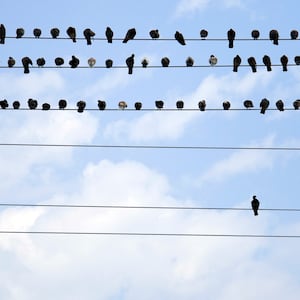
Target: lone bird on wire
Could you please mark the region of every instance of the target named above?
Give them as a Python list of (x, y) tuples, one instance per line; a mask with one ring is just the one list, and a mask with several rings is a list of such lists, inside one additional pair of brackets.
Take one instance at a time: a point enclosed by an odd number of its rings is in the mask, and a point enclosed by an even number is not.
[(128, 74), (132, 74), (133, 72), (134, 61), (134, 57), (135, 55), (133, 54), (126, 59), (126, 64), (128, 68)]
[(228, 29), (227, 36), (229, 43), (229, 48), (233, 48), (233, 42), (235, 38), (235, 31), (232, 29), (230, 29), (229, 31)]
[(132, 28), (128, 30), (122, 42), (125, 43), (126, 43), (130, 40), (133, 40), (136, 35), (136, 29), (134, 28)]
[(258, 215), (258, 211), (260, 203), (258, 199), (257, 199), (255, 195), (254, 195), (252, 200), (251, 203), (252, 209), (254, 213), (255, 217), (256, 216)]
[(175, 39), (182, 45), (186, 45), (185, 40), (183, 34), (178, 31), (176, 31), (174, 35)]
[(113, 37), (114, 34), (112, 29), (108, 26), (107, 25), (105, 33), (106, 37), (108, 43), (112, 43)]

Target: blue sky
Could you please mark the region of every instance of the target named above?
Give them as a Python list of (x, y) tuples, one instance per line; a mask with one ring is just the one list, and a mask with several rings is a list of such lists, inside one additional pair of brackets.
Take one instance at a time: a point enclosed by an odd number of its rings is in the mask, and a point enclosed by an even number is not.
[[(213, 300), (258, 299), (299, 299), (299, 261), (297, 257), (300, 247), (298, 239), (275, 239), (192, 237), (79, 236), (4, 235), (0, 235), (0, 298), (24, 300), (53, 299), (91, 300), (110, 299), (209, 299)], [(249, 207), (252, 195), (256, 194), (264, 208), (298, 208), (298, 151), (194, 150), (158, 149), (64, 148), (5, 147), (0, 148), (1, 203), (164, 206)], [(258, 109), (261, 98), (268, 98), (272, 109), (279, 98), (290, 108), (300, 94), (298, 66), (289, 66), (287, 72), (276, 66), (268, 73), (264, 67), (258, 67), (257, 73), (252, 73), (250, 67), (241, 67), (236, 74), (230, 68), (136, 68), (130, 76), (126, 69), (72, 68), (31, 68), (29, 74), (23, 74), (22, 68), (0, 68), (1, 99), (7, 99), (9, 104), (18, 99), (25, 108), (29, 97), (56, 107), (59, 99), (67, 99), (69, 107), (75, 108), (78, 100), (85, 100), (88, 108), (96, 108), (98, 99), (106, 100), (108, 108), (117, 108), (119, 100), (125, 100), (131, 109), (136, 101), (142, 101), (144, 108), (154, 108), (155, 100), (163, 99), (167, 108), (175, 108), (176, 100), (183, 99), (187, 108), (197, 108), (198, 100), (205, 99), (208, 108), (222, 108), (223, 100), (230, 100), (232, 108), (243, 108), (243, 101), (250, 98)], [(298, 112), (294, 110), (279, 111), (269, 110), (264, 116), (257, 111), (86, 111), (80, 114), (75, 111), (57, 111), (1, 110), (0, 143), (98, 144), (103, 145), (216, 146), (255, 147), (299, 147)], [(123, 38), (129, 28), (136, 27), (138, 38), (147, 38), (151, 29), (159, 29), (161, 38), (172, 38), (177, 29), (187, 38), (198, 38), (201, 29), (208, 29), (209, 38), (225, 38), (230, 27), (236, 31), (236, 38), (249, 38), (253, 29), (260, 29), (261, 38), (268, 38), (270, 29), (278, 29), (281, 38), (289, 38), (291, 29), (300, 30), (296, 1), (217, 0), (137, 1), (86, 1), (80, 2), (55, 1), (2, 1), (0, 10), (14, 13), (2, 14), (1, 21), (6, 27), (7, 36), (15, 36), (16, 27), (24, 27), (26, 36), (31, 36), (35, 27), (42, 28), (42, 36), (48, 36), (51, 28), (58, 27), (65, 38), (68, 26), (75, 27), (80, 38), (85, 27), (94, 30), (97, 38), (104, 37), (106, 26), (111, 26), (117, 38)], [(250, 211), (181, 211), (2, 207), (0, 211), (0, 230), (42, 231), (135, 232), (300, 235), (300, 223), (297, 213), (261, 211), (257, 218)], [(184, 65), (188, 56), (194, 57), (195, 65), (207, 65), (210, 54), (217, 56), (219, 65), (232, 65), (233, 57), (239, 54), (246, 65), (249, 56), (254, 56), (260, 65), (265, 54), (270, 56), (273, 64), (280, 64), (280, 57), (285, 54), (292, 65), (298, 52), (299, 41), (280, 40), (277, 47), (270, 41), (234, 41), (234, 49), (228, 49), (228, 41), (188, 41), (185, 47), (174, 41), (129, 41), (126, 45), (116, 40), (111, 44), (97, 40), (87, 47), (85, 40), (57, 40), (7, 39), (5, 45), (1, 45), (0, 66), (6, 66), (7, 58), (12, 55), (20, 67), (22, 57), (29, 56), (34, 61), (39, 57), (45, 57), (47, 66), (53, 66), (55, 57), (61, 56), (68, 62), (72, 55), (79, 57), (81, 66), (87, 66), (87, 58), (94, 57), (99, 67), (110, 57), (116, 65), (125, 65), (125, 59), (134, 52), (137, 66), (145, 56), (151, 65), (159, 65), (161, 57), (168, 56), (172, 65)]]

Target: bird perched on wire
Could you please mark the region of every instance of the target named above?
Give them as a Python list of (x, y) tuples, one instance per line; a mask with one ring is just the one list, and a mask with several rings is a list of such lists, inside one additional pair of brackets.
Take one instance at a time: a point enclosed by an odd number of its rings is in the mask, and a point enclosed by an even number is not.
[(133, 40), (135, 38), (136, 34), (136, 29), (134, 28), (132, 28), (128, 30), (122, 42), (125, 43), (126, 43), (130, 40)]
[(294, 59), (294, 61), (296, 65), (300, 65), (300, 56), (295, 56)]
[(40, 59), (39, 57), (36, 61), (36, 62), (38, 66), (39, 67), (43, 67), (44, 66), (46, 62), (44, 58), (42, 56)]
[(6, 99), (0, 101), (0, 106), (2, 109), (6, 109), (9, 105)]
[(188, 58), (187, 56), (186, 63), (187, 68), (188, 67), (192, 67), (194, 64), (194, 59), (193, 58), (189, 56)]
[(106, 102), (103, 100), (98, 100), (98, 106), (99, 110), (105, 110), (106, 106)]
[(280, 111), (284, 111), (284, 102), (282, 100), (278, 100), (275, 104), (277, 109)]
[(264, 55), (262, 60), (267, 69), (268, 72), (272, 71), (271, 64), (271, 60), (269, 56), (268, 55)]
[(77, 111), (78, 113), (82, 113), (86, 107), (86, 102), (82, 100), (81, 100), (77, 102), (77, 109), (78, 107)]
[(107, 59), (105, 62), (106, 68), (111, 68), (113, 65), (113, 60), (111, 59)]
[(113, 35), (114, 35), (113, 31), (108, 25), (106, 28), (105, 35), (108, 43), (112, 43), (113, 39)]
[(274, 46), (275, 45), (278, 45), (279, 35), (278, 31), (274, 29), (270, 31), (269, 34), (269, 38), (272, 42), (273, 41)]
[(4, 25), (2, 23), (0, 26), (0, 44), (5, 44), (6, 33), (6, 29)]
[(53, 38), (57, 38), (59, 36), (60, 32), (61, 31), (57, 28), (52, 28), (50, 31), (50, 33), (52, 37)]
[(142, 106), (142, 103), (140, 102), (135, 102), (135, 104), (134, 105), (136, 110), (141, 110)]
[(261, 108), (260, 112), (261, 114), (265, 114), (265, 112), (268, 108), (270, 103), (268, 99), (264, 98), (263, 98), (260, 103), (260, 108)]
[(162, 67), (168, 67), (170, 63), (170, 59), (167, 57), (163, 57), (161, 60)]
[(159, 30), (158, 29), (154, 29), (150, 31), (149, 34), (152, 39), (158, 39), (160, 37)]
[(132, 74), (133, 72), (134, 61), (134, 57), (135, 55), (133, 54), (126, 59), (126, 64), (128, 68), (128, 74)]
[(255, 29), (256, 30), (252, 30), (251, 35), (254, 40), (257, 40), (259, 38), (260, 34), (260, 32), (259, 31)]
[(75, 28), (70, 26), (70, 27), (67, 28), (66, 32), (70, 39), (75, 43), (76, 41), (76, 30)]
[(42, 33), (41, 29), (39, 28), (34, 28), (33, 30), (33, 34), (35, 38), (40, 38), (40, 37)]
[(206, 39), (208, 35), (208, 31), (204, 29), (200, 30), (200, 35), (201, 39)]
[(148, 66), (149, 62), (145, 57), (141, 62), (143, 68), (146, 68)]
[(42, 110), (46, 110), (44, 111), (50, 110), (51, 106), (49, 103), (43, 103), (42, 106)]
[(160, 100), (156, 100), (158, 101), (155, 101), (156, 108), (159, 109), (163, 109), (164, 103), (164, 101)]
[(252, 200), (251, 202), (251, 206), (255, 216), (259, 215), (258, 214), (258, 211), (260, 203), (258, 199), (257, 199), (255, 195), (254, 195)]
[(16, 102), (15, 100), (12, 104), (14, 109), (19, 109), (20, 107), (20, 102), (16, 100)]
[(127, 103), (124, 101), (120, 101), (118, 104), (119, 109), (125, 110), (123, 109), (127, 108)]
[(236, 33), (235, 32), (233, 29), (229, 29), (231, 30), (228, 30), (227, 35), (227, 39), (228, 37), (229, 45), (228, 43), (229, 48), (233, 48), (233, 42), (235, 38)]
[(291, 39), (294, 40), (298, 38), (298, 31), (296, 30), (291, 30), (290, 35)]
[(223, 109), (225, 110), (229, 110), (231, 105), (232, 104), (228, 101), (224, 101), (223, 104)]
[(56, 67), (57, 66), (62, 66), (64, 63), (64, 59), (60, 57), (56, 57), (55, 60)]
[(206, 102), (203, 98), (203, 100), (201, 100), (198, 102), (198, 106), (200, 110), (201, 111), (205, 111), (206, 107)]
[(178, 109), (183, 109), (184, 107), (184, 102), (182, 100), (178, 100), (176, 103), (177, 110)]
[(70, 64), (71, 68), (77, 68), (78, 64), (79, 66), (80, 61), (76, 56), (72, 55), (72, 58), (69, 62), (69, 66)]
[(23, 67), (24, 69), (24, 73), (27, 74), (29, 73), (29, 65), (32, 65), (33, 64), (31, 59), (28, 57), (23, 57), (22, 60)]
[(29, 98), (27, 102), (29, 109), (34, 110), (32, 109), (36, 109), (38, 105), (38, 101), (34, 99), (30, 98)]
[(250, 66), (252, 70), (252, 72), (257, 72), (256, 65), (256, 61), (254, 57), (249, 57), (248, 59), (248, 63)]
[(233, 72), (238, 72), (238, 67), (240, 66), (241, 62), (242, 61), (240, 56), (238, 55), (236, 55), (233, 60)]
[(92, 57), (88, 59), (88, 63), (89, 67), (92, 67), (90, 68), (94, 67), (95, 63), (96, 65), (96, 59)]
[(67, 101), (64, 99), (60, 99), (58, 103), (59, 109), (65, 109), (67, 106)]
[(299, 110), (300, 106), (300, 99), (298, 99), (294, 101), (293, 104), (295, 110)]
[(282, 65), (282, 69), (285, 73), (287, 71), (288, 57), (285, 55), (283, 55), (280, 59)]
[(83, 34), (87, 42), (87, 45), (91, 45), (92, 44), (91, 39), (95, 36), (95, 32), (90, 29), (91, 28), (86, 28), (83, 32)]
[(212, 55), (210, 55), (209, 62), (209, 63), (211, 66), (215, 66), (217, 64), (218, 60), (216, 56)]
[(10, 56), (8, 59), (8, 63), (7, 61), (8, 65), (9, 68), (10, 66), (10, 68), (14, 66), (16, 62), (14, 58)]
[(178, 31), (176, 31), (174, 35), (175, 38), (178, 42), (179, 43), (182, 45), (186, 45), (185, 40), (183, 34)]
[(22, 38), (24, 36), (25, 32), (26, 31), (22, 28), (17, 28), (16, 31), (16, 38)]
[(252, 101), (250, 100), (245, 100), (243, 103), (245, 108), (250, 109), (248, 108), (253, 108), (254, 106)]

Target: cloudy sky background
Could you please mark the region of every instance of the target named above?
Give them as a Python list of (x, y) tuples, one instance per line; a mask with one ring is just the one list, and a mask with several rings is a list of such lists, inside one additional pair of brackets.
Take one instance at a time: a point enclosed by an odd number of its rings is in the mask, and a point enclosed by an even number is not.
[[(299, 299), (299, 261), (297, 257), (300, 248), (299, 239), (183, 237), (12, 235), (0, 234), (0, 298), (24, 300), (53, 299), (63, 300), (100, 299), (209, 299), (213, 300), (252, 299)], [(108, 205), (229, 207), (249, 207), (252, 195), (257, 194), (263, 208), (298, 208), (298, 151), (144, 149), (99, 148), (15, 147), (2, 146), (0, 160), (0, 203)], [(55, 108), (59, 99), (67, 99), (69, 108), (75, 108), (78, 100), (85, 100), (88, 108), (97, 108), (97, 99), (107, 100), (107, 108), (117, 108), (119, 100), (125, 100), (132, 109), (136, 101), (142, 101), (144, 108), (155, 108), (155, 100), (163, 99), (167, 108), (175, 108), (176, 100), (183, 99), (187, 108), (197, 108), (199, 100), (206, 99), (207, 108), (222, 108), (223, 100), (230, 100), (232, 108), (243, 108), (243, 101), (250, 98), (258, 109), (261, 98), (268, 98), (272, 109), (279, 98), (291, 109), (300, 92), (298, 66), (290, 66), (287, 73), (277, 66), (270, 73), (262, 66), (254, 74), (249, 67), (242, 67), (234, 74), (231, 68), (136, 68), (130, 77), (125, 69), (108, 69), (32, 68), (27, 76), (21, 68), (1, 69), (0, 76), (1, 99), (18, 100), (26, 107), (28, 98), (35, 98), (41, 103), (48, 102)], [(299, 147), (298, 111), (267, 111), (264, 116), (257, 111), (86, 111), (80, 114), (75, 111), (57, 111), (1, 110), (0, 143), (27, 143), (125, 145), (269, 147)], [(207, 28), (210, 38), (226, 38), (227, 30), (235, 28), (237, 38), (249, 38), (252, 29), (260, 29), (261, 38), (268, 38), (270, 29), (278, 29), (281, 38), (289, 38), (291, 29), (300, 29), (295, 1), (219, 0), (143, 1), (87, 1), (83, 3), (55, 1), (1, 1), (2, 22), (6, 27), (8, 36), (15, 36), (16, 27), (24, 27), (26, 36), (32, 36), (33, 27), (42, 28), (42, 36), (48, 36), (51, 28), (58, 27), (65, 38), (68, 26), (74, 26), (80, 38), (85, 27), (93, 29), (97, 38), (104, 37), (105, 26), (111, 26), (117, 38), (123, 38), (128, 28), (136, 27), (138, 38), (147, 38), (149, 30), (158, 28), (162, 38), (172, 38), (177, 29), (187, 38), (198, 38), (200, 29)], [(189, 211), (2, 207), (0, 211), (0, 230), (42, 231), (124, 232), (290, 235), (300, 235), (299, 213), (261, 211), (257, 218), (249, 211)], [(125, 65), (125, 59), (134, 52), (136, 65), (146, 56), (151, 65), (159, 65), (161, 57), (168, 56), (172, 65), (184, 65), (186, 57), (193, 56), (196, 65), (208, 65), (208, 57), (214, 53), (220, 65), (231, 65), (233, 57), (239, 53), (245, 65), (249, 56), (254, 56), (259, 64), (266, 53), (270, 56), (273, 64), (280, 64), (280, 57), (285, 53), (293, 65), (294, 55), (299, 55), (299, 41), (280, 40), (277, 47), (270, 41), (234, 41), (234, 49), (228, 49), (228, 41), (188, 41), (185, 47), (174, 41), (131, 41), (126, 44), (114, 40), (113, 44), (95, 40), (88, 47), (85, 40), (54, 40), (8, 39), (1, 47), (0, 66), (6, 66), (8, 56), (13, 56), (20, 67), (22, 57), (29, 56), (34, 61), (43, 55), (47, 66), (53, 66), (55, 57), (62, 56), (68, 62), (72, 55), (79, 57), (81, 66), (87, 66), (88, 57), (96, 58), (98, 66), (103, 65), (107, 58), (113, 59), (115, 65)]]

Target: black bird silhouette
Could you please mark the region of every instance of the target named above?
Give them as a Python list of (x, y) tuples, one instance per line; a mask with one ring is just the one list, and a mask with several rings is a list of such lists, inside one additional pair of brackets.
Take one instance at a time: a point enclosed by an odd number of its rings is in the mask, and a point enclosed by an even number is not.
[(160, 100), (156, 100), (158, 101), (155, 101), (156, 108), (159, 109), (163, 109), (164, 103), (164, 101)]
[(74, 42), (76, 42), (76, 30), (75, 28), (70, 26), (70, 27), (67, 28), (66, 32), (70, 39)]
[(271, 60), (269, 56), (268, 55), (264, 55), (262, 60), (267, 69), (267, 71), (272, 71), (271, 64)]
[(38, 101), (34, 99), (30, 98), (29, 98), (27, 102), (28, 104), (29, 109), (34, 110), (32, 109), (36, 109), (38, 105)]
[(290, 36), (292, 40), (294, 40), (298, 38), (298, 31), (297, 30), (293, 30), (290, 32)]
[(39, 67), (43, 67), (44, 66), (46, 62), (44, 58), (42, 56), (40, 59), (39, 57), (36, 61), (36, 62)]
[(178, 100), (176, 103), (177, 110), (178, 109), (183, 109), (184, 107), (184, 102), (182, 100)]
[(260, 103), (260, 107), (261, 109), (260, 113), (263, 114), (265, 114), (265, 112), (268, 108), (270, 103), (268, 99), (264, 98), (263, 98)]
[(135, 55), (133, 54), (126, 59), (126, 64), (128, 68), (128, 74), (132, 74), (133, 72), (134, 61), (134, 57)]
[(300, 106), (300, 99), (298, 99), (294, 101), (293, 104), (295, 110), (299, 110)]
[(14, 101), (13, 104), (12, 103), (14, 109), (19, 109), (20, 107), (20, 102), (18, 101)]
[(6, 99), (0, 101), (0, 106), (2, 109), (6, 109), (9, 105)]
[(91, 45), (92, 44), (91, 39), (95, 36), (95, 32), (90, 29), (91, 28), (86, 28), (83, 32), (83, 34), (87, 42), (87, 45)]
[(86, 102), (81, 100), (77, 102), (77, 107), (78, 107), (77, 111), (78, 113), (82, 113), (84, 110), (86, 106)]
[(28, 57), (23, 57), (22, 60), (23, 67), (24, 69), (24, 73), (27, 74), (30, 72), (29, 69), (29, 65), (32, 65), (33, 64), (31, 59)]
[(108, 43), (112, 43), (113, 38), (113, 34), (114, 34), (112, 30), (108, 25), (106, 28), (106, 29), (105, 33), (106, 37)]
[(16, 38), (22, 38), (25, 33), (25, 30), (22, 28), (17, 28), (16, 31)]
[(58, 58), (55, 58), (55, 62), (56, 66), (60, 66), (64, 64), (64, 59), (60, 57), (56, 57)]
[(208, 35), (208, 31), (204, 29), (203, 28), (200, 32), (200, 35), (201, 39), (206, 39)]
[(161, 59), (161, 63), (163, 67), (168, 67), (170, 63), (170, 61), (168, 57), (164, 57)]
[(0, 26), (0, 44), (5, 44), (6, 33), (6, 29), (4, 25), (2, 23)]
[(145, 57), (141, 62), (143, 68), (146, 68), (147, 67), (149, 63), (147, 59)]
[(275, 104), (277, 109), (280, 111), (284, 111), (284, 102), (282, 100), (278, 100)]
[(57, 28), (52, 28), (50, 31), (50, 33), (52, 37), (53, 38), (57, 38), (59, 36), (60, 32), (61, 31)]
[(60, 99), (58, 103), (59, 109), (65, 109), (67, 106), (67, 101), (64, 99)]
[(253, 108), (254, 106), (252, 101), (250, 100), (245, 100), (244, 103), (243, 102), (245, 108), (250, 109), (248, 108)]
[(206, 107), (206, 102), (204, 99), (198, 102), (198, 106), (200, 110), (201, 111), (205, 111)]
[(183, 34), (178, 31), (176, 31), (174, 35), (175, 39), (182, 45), (186, 45), (185, 40)]
[(35, 38), (40, 38), (40, 37), (42, 33), (41, 29), (37, 28), (34, 28), (33, 30), (33, 34)]
[(275, 45), (278, 45), (279, 35), (278, 31), (273, 29), (273, 31), (272, 29), (269, 33), (269, 37), (271, 41), (273, 41), (274, 46)]
[(188, 56), (190, 57), (187, 57), (186, 62), (186, 66), (188, 67), (192, 67), (194, 65), (194, 61), (192, 57)]
[(231, 105), (232, 104), (228, 101), (224, 101), (223, 104), (223, 109), (225, 110), (229, 110)]
[(235, 38), (235, 31), (232, 29), (230, 29), (229, 31), (228, 29), (227, 36), (229, 43), (229, 48), (233, 48), (233, 42)]
[(257, 40), (258, 39), (260, 35), (259, 31), (255, 29), (256, 30), (252, 30), (251, 35), (254, 40)]
[(45, 111), (50, 110), (51, 106), (49, 103), (43, 103), (42, 106), (42, 110), (47, 110)]
[(296, 65), (300, 65), (300, 56), (295, 56), (294, 59), (294, 61)]
[(258, 199), (257, 200), (256, 196), (253, 196), (253, 198), (251, 202), (252, 209), (254, 213), (255, 217), (256, 216), (258, 215), (258, 211), (260, 203)]
[(256, 61), (254, 57), (249, 57), (248, 59), (248, 63), (250, 66), (252, 70), (252, 72), (257, 72), (256, 67)]
[(98, 100), (98, 106), (99, 110), (105, 110), (106, 106), (106, 102), (102, 100)]
[(280, 59), (282, 66), (283, 71), (285, 72), (287, 71), (288, 57), (285, 55), (283, 55)]
[(135, 104), (134, 105), (136, 110), (141, 110), (142, 106), (142, 103), (140, 102), (135, 102)]
[(160, 37), (159, 30), (158, 29), (154, 29), (150, 31), (149, 34), (152, 39), (158, 39)]
[(72, 58), (69, 62), (69, 66), (70, 64), (71, 68), (75, 68), (79, 65), (80, 61), (76, 56), (72, 55)]
[(238, 67), (240, 66), (241, 62), (242, 61), (240, 56), (238, 55), (236, 55), (233, 60), (233, 72), (238, 72)]
[(130, 40), (134, 39), (134, 38), (136, 35), (136, 29), (134, 28), (132, 28), (128, 30), (123, 40), (123, 43), (126, 43)]
[(14, 58), (10, 56), (8, 59), (8, 63), (7, 61), (8, 65), (9, 68), (10, 66), (10, 68), (14, 66), (16, 62)]
[(111, 68), (113, 65), (113, 60), (111, 59), (107, 59), (105, 62), (106, 68)]

